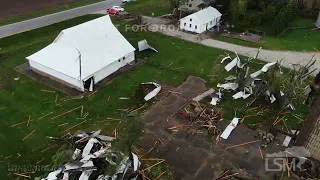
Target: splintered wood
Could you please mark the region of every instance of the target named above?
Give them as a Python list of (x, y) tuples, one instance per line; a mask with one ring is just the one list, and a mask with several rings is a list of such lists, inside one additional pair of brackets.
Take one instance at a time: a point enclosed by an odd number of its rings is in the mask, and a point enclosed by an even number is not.
[(35, 131), (34, 129), (33, 131), (23, 138), (22, 141), (23, 141), (33, 134)]
[(42, 116), (39, 118), (37, 119), (40, 120), (48, 116), (54, 112), (51, 112), (47, 114)]
[(42, 92), (53, 93), (55, 93), (55, 91), (49, 90), (41, 89)]
[(228, 149), (237, 147), (250, 144), (262, 141), (260, 140), (254, 140), (256, 141), (252, 141), (248, 142), (235, 145), (227, 147), (224, 149), (227, 150)]
[(82, 106), (77, 107), (68, 111), (63, 113), (51, 118), (51, 119), (55, 119), (64, 115), (70, 113), (75, 110), (82, 108), (83, 108), (83, 104)]
[(63, 131), (63, 133), (72, 129), (73, 128), (78, 126), (86, 122), (86, 121), (87, 120), (83, 121), (67, 129)]
[[(218, 109), (207, 102), (202, 103), (200, 102), (205, 101), (206, 97), (199, 102), (192, 100), (182, 106), (181, 110), (179, 112), (180, 116), (184, 119), (190, 120), (189, 121), (193, 124), (189, 127), (189, 131), (193, 133), (202, 133), (210, 135), (216, 136), (221, 133), (220, 129), (218, 129), (217, 125), (220, 121), (222, 112), (221, 113), (222, 109)], [(203, 131), (202, 131), (198, 129), (203, 129)]]

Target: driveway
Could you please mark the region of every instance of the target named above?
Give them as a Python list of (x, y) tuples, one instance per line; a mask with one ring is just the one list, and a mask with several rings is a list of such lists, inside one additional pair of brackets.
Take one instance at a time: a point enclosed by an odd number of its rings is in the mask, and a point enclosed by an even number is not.
[(35, 29), (42, 27), (59, 22), (70, 19), (80, 16), (92, 13), (106, 9), (111, 7), (114, 5), (119, 5), (121, 4), (121, 0), (107, 0), (105, 1), (81, 7), (68, 10), (36, 18), (16, 23), (3, 26), (0, 27), (0, 39), (6, 37)]

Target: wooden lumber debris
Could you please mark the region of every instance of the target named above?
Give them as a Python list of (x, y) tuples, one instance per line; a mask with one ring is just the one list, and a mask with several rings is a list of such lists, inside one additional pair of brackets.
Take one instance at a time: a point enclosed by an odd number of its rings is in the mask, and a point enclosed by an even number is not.
[(22, 174), (16, 173), (12, 173), (15, 175), (22, 177), (31, 179), (31, 176), (29, 176)]
[(95, 91), (88, 95), (88, 97), (89, 97), (93, 95), (98, 91), (96, 89)]
[(147, 106), (147, 103), (145, 103), (145, 104), (136, 109), (135, 109), (131, 111), (130, 112), (130, 113), (135, 112)]
[(51, 119), (55, 119), (64, 115), (70, 113), (75, 110), (82, 108), (83, 105), (80, 106), (75, 108), (63, 113), (51, 118)]
[(31, 115), (29, 115), (29, 116), (26, 126), (27, 124), (27, 128), (28, 127), (31, 120)]
[(154, 180), (157, 180), (161, 178), (166, 172), (163, 172), (157, 176)]
[(53, 93), (55, 93), (55, 91), (49, 90), (41, 89), (42, 92)]
[(154, 165), (151, 166), (140, 171), (142, 171), (143, 172), (147, 170), (150, 170), (151, 168), (156, 166), (164, 162), (166, 160), (163, 160), (159, 162), (154, 164)]
[(71, 129), (80, 125), (86, 122), (86, 121), (87, 120), (83, 121), (67, 129), (63, 131), (63, 133), (70, 130)]
[[(23, 122), (21, 122), (13, 125), (10, 127), (14, 127), (28, 122), (28, 120)], [(31, 119), (30, 121), (32, 121)]]
[(54, 112), (49, 112), (49, 113), (38, 118), (38, 120), (40, 120), (48, 116)]
[(261, 158), (263, 159), (264, 158), (262, 150), (259, 144), (258, 146)]
[(58, 96), (60, 94), (56, 94), (55, 103), (57, 102)]
[(37, 162), (36, 161), (36, 165), (40, 163), (46, 159), (44, 158), (43, 158)]
[(58, 144), (53, 144), (55, 145), (50, 146), (47, 148), (41, 151), (41, 153), (42, 153), (56, 146)]
[(252, 141), (248, 142), (235, 145), (231, 146), (225, 148), (225, 150), (232, 148), (241, 146), (250, 144), (262, 141), (260, 140), (254, 140), (256, 141)]
[(232, 177), (239, 174), (240, 173), (233, 173), (235, 174), (228, 175), (220, 178), (219, 180), (221, 180)]
[(22, 141), (23, 141), (33, 134), (35, 131), (34, 129), (33, 131), (23, 138)]
[(13, 156), (11, 155), (8, 156), (3, 159), (7, 159)]

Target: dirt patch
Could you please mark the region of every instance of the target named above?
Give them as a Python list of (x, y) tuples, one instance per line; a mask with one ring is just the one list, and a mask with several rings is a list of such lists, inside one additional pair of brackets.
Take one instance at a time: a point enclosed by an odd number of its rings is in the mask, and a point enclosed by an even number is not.
[(36, 0), (20, 1), (10, 0), (12, 1), (6, 0), (0, 0), (0, 5), (1, 3), (0, 10), (0, 18), (5, 18), (7, 17), (19, 15), (32, 12), (34, 11), (52, 8), (58, 7), (62, 5), (67, 5), (74, 2), (78, 2), (82, 0)]
[(232, 32), (230, 33), (222, 33), (221, 36), (237, 39), (254, 43), (258, 42), (263, 37), (252, 33), (238, 33)]
[[(233, 145), (256, 140), (255, 137), (256, 132), (242, 125), (238, 125), (227, 140), (223, 140), (216, 144), (215, 139), (207, 135), (188, 132), (189, 123), (179, 115), (175, 115), (189, 100), (201, 92), (206, 89), (205, 82), (201, 79), (190, 75), (181, 85), (172, 91), (180, 93), (171, 93), (166, 97), (158, 102), (148, 111), (141, 117), (145, 123), (144, 134), (140, 141), (139, 145), (155, 156), (165, 159), (168, 164), (172, 166), (174, 173), (176, 179), (195, 179), (210, 180), (217, 179), (226, 169), (232, 169), (232, 173), (238, 173), (237, 178), (257, 179), (253, 177), (258, 177), (261, 179), (271, 179), (273, 174), (265, 171), (265, 160), (260, 157), (258, 144), (253, 144), (225, 150), (225, 148)], [(280, 147), (274, 145), (264, 149), (264, 153), (277, 151)], [(219, 122), (219, 129), (224, 130), (231, 121), (226, 120)], [(168, 129), (179, 126), (183, 127), (174, 132)]]

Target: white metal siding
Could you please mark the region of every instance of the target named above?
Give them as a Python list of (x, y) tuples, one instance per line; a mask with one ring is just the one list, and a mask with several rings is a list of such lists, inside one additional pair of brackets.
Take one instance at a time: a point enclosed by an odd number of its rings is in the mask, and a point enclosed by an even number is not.
[[(119, 69), (124, 66), (128, 63), (132, 62), (135, 58), (134, 51), (126, 56), (124, 60), (122, 59), (121, 58), (119, 63), (119, 61), (116, 61), (110, 64), (94, 74), (94, 79), (95, 83), (97, 83), (105, 78), (111, 74), (115, 72)], [(88, 77), (86, 78), (91, 78), (89, 77)]]
[(29, 60), (29, 63), (31, 67), (35, 69), (45, 73), (56, 78), (66, 82), (72, 85), (81, 89), (83, 89), (83, 87), (84, 86), (80, 87), (80, 82), (76, 79), (64, 74), (47, 67), (40, 64), (36, 62)]
[[(200, 33), (204, 32), (213, 27), (217, 25), (217, 22), (219, 22), (221, 17), (217, 17), (217, 18), (212, 19), (212, 21), (207, 22), (209, 23), (200, 24), (196, 21), (194, 20), (190, 21), (190, 18), (181, 19), (180, 22), (180, 29), (192, 32)], [(195, 29), (195, 26), (197, 26), (197, 29)], [(187, 23), (186, 24), (186, 25), (183, 24)], [(191, 23), (191, 28), (190, 26)]]

